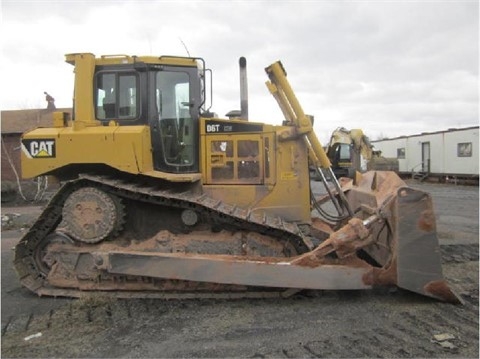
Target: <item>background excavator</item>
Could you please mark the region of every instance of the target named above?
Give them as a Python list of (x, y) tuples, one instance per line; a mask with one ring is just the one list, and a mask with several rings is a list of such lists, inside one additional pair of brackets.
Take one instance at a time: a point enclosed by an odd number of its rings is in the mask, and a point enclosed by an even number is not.
[(333, 172), (337, 178), (344, 177), (350, 178), (356, 180), (357, 172), (364, 172), (367, 170), (377, 170), (398, 172), (399, 168), (398, 158), (386, 158), (382, 156), (380, 151), (375, 150), (369, 139), (361, 129), (353, 129), (349, 130), (343, 127), (340, 127), (332, 132), (326, 151), (328, 157), (331, 162)]
[[(424, 192), (410, 188), (392, 172), (367, 172), (355, 185), (347, 180), (336, 181), (328, 158), (312, 128), (312, 118), (304, 113), (288, 81), (282, 63), (276, 62), (266, 68), (268, 89), (277, 101), (285, 117), (284, 124), (277, 126), (247, 120), (248, 107), (245, 87), (241, 88), (241, 110), (238, 117), (224, 119), (215, 117), (206, 106), (209, 73), (202, 58), (113, 55), (97, 57), (91, 53), (66, 54), (66, 61), (74, 66), (75, 78), (73, 119), (61, 112), (54, 112), (52, 127), (26, 132), (21, 139), (23, 176), (27, 178), (46, 175), (56, 176), (64, 183), (35, 223), (16, 246), (14, 264), (22, 284), (39, 295), (80, 297), (86, 293), (107, 293), (119, 297), (149, 297), (170, 298), (287, 296), (303, 289), (365, 289), (380, 285), (393, 285), (438, 299), (454, 302), (460, 301), (443, 278), (431, 198)], [(323, 179), (324, 195), (316, 199), (310, 187), (309, 174), (310, 165)], [(240, 58), (240, 84), (246, 84), (246, 60)]]

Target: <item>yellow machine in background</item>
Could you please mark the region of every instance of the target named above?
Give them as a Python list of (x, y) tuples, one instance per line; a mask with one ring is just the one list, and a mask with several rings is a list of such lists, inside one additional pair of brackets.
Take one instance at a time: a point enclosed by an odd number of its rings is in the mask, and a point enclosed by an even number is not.
[[(393, 172), (368, 172), (355, 184), (336, 180), (328, 157), (313, 131), (311, 117), (305, 114), (289, 84), (282, 64), (277, 62), (267, 67), (267, 86), (285, 115), (285, 121), (280, 127), (248, 120), (246, 90), (242, 87), (241, 110), (237, 117), (229, 119), (216, 118), (207, 107), (208, 71), (202, 59), (165, 56), (96, 56), (88, 53), (66, 55), (67, 62), (75, 66), (75, 93), (73, 119), (57, 112), (51, 128), (40, 128), (24, 134), (22, 141), (22, 171), (25, 178), (52, 174), (65, 183), (15, 249), (15, 267), (23, 285), (40, 295), (80, 296), (85, 292), (107, 292), (119, 297), (155, 297), (172, 298), (223, 296), (227, 297), (289, 295), (301, 289), (365, 289), (377, 285), (395, 285), (425, 295), (449, 301), (459, 301), (443, 279), (431, 200), (428, 194), (409, 188)], [(315, 199), (310, 188), (309, 165), (323, 179), (325, 196)], [(246, 84), (245, 61), (240, 59), (241, 83)]]
[(355, 179), (358, 172), (364, 172), (367, 170), (372, 170), (393, 171), (398, 172), (399, 166), (397, 158), (386, 158), (382, 156), (380, 151), (376, 151), (371, 144), (369, 139), (361, 129), (352, 129), (350, 130), (340, 127), (333, 131), (326, 152), (332, 164), (332, 168), (334, 173), (337, 178), (344, 177)]

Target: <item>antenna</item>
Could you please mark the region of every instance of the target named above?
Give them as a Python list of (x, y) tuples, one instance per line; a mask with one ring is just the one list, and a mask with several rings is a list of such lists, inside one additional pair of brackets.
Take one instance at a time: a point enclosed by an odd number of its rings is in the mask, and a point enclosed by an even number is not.
[(187, 47), (181, 38), (179, 36), (179, 39), (187, 53), (190, 58), (191, 56), (189, 52)]

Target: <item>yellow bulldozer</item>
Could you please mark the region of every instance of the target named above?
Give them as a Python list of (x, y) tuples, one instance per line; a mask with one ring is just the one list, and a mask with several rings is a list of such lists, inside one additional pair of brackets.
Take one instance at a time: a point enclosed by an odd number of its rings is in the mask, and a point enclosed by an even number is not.
[[(21, 139), (23, 176), (27, 178), (48, 175), (56, 176), (63, 184), (36, 221), (15, 248), (14, 264), (22, 285), (39, 295), (79, 297), (86, 293), (109, 293), (115, 297), (184, 298), (222, 297), (226, 298), (288, 296), (304, 289), (321, 290), (351, 290), (393, 285), (434, 298), (454, 302), (460, 300), (444, 280), (431, 198), (428, 194), (409, 187), (392, 172), (367, 172), (356, 185), (347, 180), (338, 181), (333, 174), (330, 162), (312, 128), (312, 118), (304, 113), (287, 79), (285, 70), (279, 61), (266, 68), (267, 86), (286, 118), (281, 126), (249, 121), (245, 87), (241, 87), (241, 109), (228, 119), (219, 118), (210, 111), (211, 73), (201, 58), (112, 55), (98, 57), (89, 53), (66, 54), (66, 62), (75, 67), (74, 106), (72, 118), (61, 112), (55, 112), (52, 125), (25, 133)], [(310, 186), (309, 169), (312, 165), (323, 180), (324, 194), (316, 198)], [(246, 60), (240, 58), (241, 84), (246, 84)]]

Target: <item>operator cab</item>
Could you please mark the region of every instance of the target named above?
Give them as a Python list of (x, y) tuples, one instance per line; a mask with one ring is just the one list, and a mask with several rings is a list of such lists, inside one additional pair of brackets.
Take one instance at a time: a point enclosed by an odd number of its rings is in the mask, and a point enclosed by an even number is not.
[(344, 143), (336, 143), (328, 149), (327, 155), (331, 162), (332, 169), (334, 173), (337, 178), (343, 177), (354, 178), (355, 171), (353, 167), (354, 154), (353, 152), (352, 145)]
[[(204, 68), (197, 66), (199, 60), (204, 64), (202, 59), (187, 58), (165, 57), (167, 64), (162, 64), (162, 58), (156, 58), (158, 63), (153, 63), (135, 58), (133, 63), (96, 65), (95, 70), (94, 90), (95, 116), (96, 120), (107, 126), (113, 121), (121, 126), (148, 125), (150, 129), (154, 164), (154, 170), (172, 173), (194, 173), (199, 171), (199, 117), (205, 101)], [(177, 59), (179, 64), (174, 64)]]

